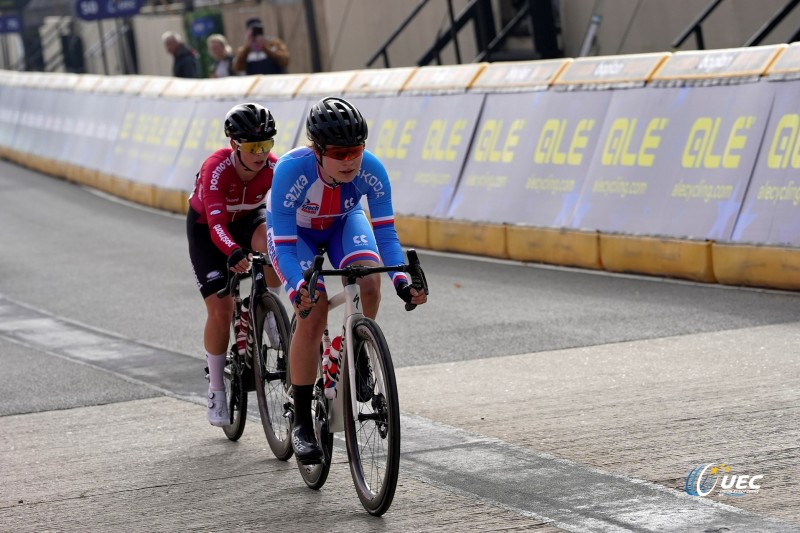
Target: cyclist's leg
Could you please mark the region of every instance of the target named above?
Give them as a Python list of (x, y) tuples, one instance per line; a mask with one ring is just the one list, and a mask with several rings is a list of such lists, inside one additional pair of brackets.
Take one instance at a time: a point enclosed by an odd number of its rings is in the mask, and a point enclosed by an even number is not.
[[(376, 241), (372, 228), (363, 211), (358, 210), (350, 213), (335, 228), (335, 234), (332, 236), (328, 253), (331, 263), (337, 268), (343, 268), (348, 265), (357, 264), (368, 266), (377, 266), (381, 264)], [(356, 281), (360, 287), (363, 313), (368, 317), (374, 319), (378, 312), (381, 297), (380, 290), (381, 279), (379, 274), (372, 274)]]
[[(320, 292), (318, 302), (305, 319), (298, 318), (290, 347), (290, 374), (294, 395), (295, 417), (292, 441), (294, 452), (300, 462), (318, 462), (322, 457), (322, 452), (316, 441), (311, 413), (311, 408), (314, 384), (316, 380), (320, 357), (319, 346), (322, 333), (327, 323), (328, 306), (327, 297), (324, 290), (324, 281), (320, 278), (317, 288)], [(310, 264), (320, 245), (313, 241), (310, 232), (305, 232), (298, 228), (297, 252), (301, 265)]]
[(226, 354), (229, 338), (230, 322), (233, 310), (233, 301), (231, 297), (221, 298), (216, 297), (216, 292), (224, 288), (227, 281), (227, 263), (225, 255), (216, 247), (210, 237), (208, 225), (197, 223), (198, 216), (191, 208), (187, 217), (187, 232), (190, 258), (197, 285), (204, 300), (207, 312), (207, 317), (204, 330), (204, 346), (208, 354), (213, 355)]

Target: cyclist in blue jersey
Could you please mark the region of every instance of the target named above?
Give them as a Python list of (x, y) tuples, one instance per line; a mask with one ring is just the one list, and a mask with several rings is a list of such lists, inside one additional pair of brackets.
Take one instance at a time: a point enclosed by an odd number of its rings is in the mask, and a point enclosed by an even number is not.
[[(370, 266), (403, 264), (404, 257), (394, 225), (390, 183), (385, 168), (377, 157), (364, 149), (368, 131), (367, 124), (359, 110), (343, 98), (327, 97), (312, 106), (306, 121), (306, 128), (310, 146), (297, 148), (282, 156), (276, 165), (272, 187), (267, 204), (268, 246), (271, 259), (297, 312), (311, 311), (305, 319), (299, 319), (290, 349), (291, 380), (294, 392), (295, 418), (291, 442), (298, 460), (307, 464), (320, 462), (322, 453), (315, 439), (311, 416), (313, 385), (317, 376), (320, 338), (327, 323), (328, 305), (324, 283), (320, 277), (317, 288), (321, 297), (311, 302), (302, 274), (322, 248), (335, 268), (356, 264)], [(380, 276), (375, 274), (359, 280), (364, 314), (374, 320), (380, 303)], [(424, 291), (413, 289), (405, 273), (389, 272), (396, 293), (406, 302), (421, 305), (427, 301)], [(367, 197), (371, 220), (370, 224), (360, 204), (362, 196)]]

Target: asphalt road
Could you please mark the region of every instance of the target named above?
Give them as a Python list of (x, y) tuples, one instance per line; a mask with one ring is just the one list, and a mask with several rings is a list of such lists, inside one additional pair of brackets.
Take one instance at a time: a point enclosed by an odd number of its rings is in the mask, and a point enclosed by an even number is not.
[[(491, 517), (478, 529), (658, 530), (687, 530), (669, 514), (692, 516), (698, 528), (717, 523), (739, 531), (782, 531), (800, 527), (797, 481), (787, 473), (768, 498), (760, 493), (720, 504), (679, 493), (680, 479), (696, 461), (712, 448), (663, 451), (665, 473), (647, 475), (647, 453), (632, 451), (650, 435), (629, 431), (642, 423), (639, 414), (660, 428), (706, 401), (696, 391), (725, 392), (724, 380), (740, 389), (730, 393), (732, 427), (754, 429), (755, 422), (735, 409), (736, 404), (771, 413), (760, 417), (768, 430), (785, 426), (766, 448), (783, 453), (774, 474), (799, 466), (797, 443), (799, 370), (800, 300), (797, 294), (714, 286), (484, 260), (420, 251), (431, 290), (430, 303), (408, 314), (386, 282), (379, 318), (391, 347), (400, 380), (404, 422), (404, 467), (409, 477), (407, 500), (422, 490), (435, 491), (438, 499), (456, 498), (455, 511), (479, 507)], [(202, 330), (205, 311), (191, 275), (183, 218), (132, 207), (70, 184), (0, 161), (0, 367), (5, 369), (0, 388), (0, 427), (45, 423), (54, 428), (83, 409), (127, 409), (166, 397), (190, 405), (200, 423), (203, 409), (191, 403), (202, 395)], [(572, 422), (593, 402), (600, 405), (630, 377), (627, 401), (592, 414), (604, 423), (599, 435), (627, 426), (604, 451), (591, 447), (602, 439)], [(464, 529), (471, 522), (454, 520), (442, 507), (426, 508), (422, 508), (418, 522), (384, 522), (388, 530)], [(0, 525), (30, 523), (33, 510), (20, 512), (15, 495), (20, 487), (12, 483), (0, 490)], [(748, 459), (744, 468), (766, 468), (757, 438), (722, 447), (730, 455)], [(19, 435), (4, 435), (0, 465), (10, 472), (20, 468)], [(685, 427), (686, 435), (714, 434), (706, 422), (721, 415), (710, 407), (694, 418), (698, 427)], [(559, 494), (542, 497), (536, 483), (548, 471)], [(762, 398), (741, 392), (754, 379), (766, 394)], [(150, 522), (150, 526), (194, 528), (189, 518), (184, 523)], [(624, 493), (625, 512), (603, 503)], [(211, 512), (201, 527), (213, 528), (225, 523)], [(657, 408), (669, 404), (670, 393), (684, 403), (664, 413)], [(59, 498), (46, 491), (37, 493), (42, 505)], [(470, 460), (452, 464), (454, 448)], [(187, 430), (207, 435), (210, 429), (201, 425)], [(585, 488), (603, 485), (605, 497)], [(550, 424), (549, 435), (529, 437)], [(396, 507), (413, 514), (400, 497)], [(767, 358), (759, 349), (783, 356)], [(654, 392), (667, 383), (671, 392)], [(742, 357), (729, 357), (743, 346)]]

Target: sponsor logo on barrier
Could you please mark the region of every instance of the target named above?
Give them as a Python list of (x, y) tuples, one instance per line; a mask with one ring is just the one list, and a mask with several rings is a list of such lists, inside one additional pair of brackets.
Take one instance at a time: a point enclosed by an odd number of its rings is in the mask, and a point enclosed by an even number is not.
[(800, 157), (796, 156), (800, 153), (800, 135), (797, 134), (800, 129), (800, 115), (793, 113), (782, 115), (774, 132), (767, 160), (767, 166), (772, 169), (784, 169), (789, 167), (794, 168), (800, 168)]
[(462, 143), (465, 131), (468, 121), (463, 119), (454, 120), (452, 125), (448, 127), (448, 120), (436, 119), (431, 122), (422, 150), (422, 160), (449, 161), (455, 161), (458, 154), (457, 149)]
[(510, 163), (514, 160), (515, 150), (520, 141), (519, 132), (526, 126), (526, 121), (522, 119), (511, 120), (506, 132), (503, 120), (491, 119), (485, 121), (477, 138), (476, 146), (473, 151), (475, 160), (481, 162), (497, 162)]
[(639, 148), (631, 150), (631, 140), (640, 136), (635, 135), (639, 119), (633, 118), (617, 118), (612, 124), (602, 152), (601, 164), (607, 166), (614, 166), (618, 165), (629, 166), (652, 167), (655, 160), (654, 151), (658, 149), (662, 139), (660, 135), (669, 123), (669, 119), (661, 117), (655, 117), (648, 122)]
[(732, 54), (711, 54), (703, 57), (696, 67), (696, 70), (708, 72), (713, 71), (726, 69), (732, 64), (736, 56)]
[[(534, 161), (538, 164), (546, 164), (578, 166), (582, 164), (584, 152), (589, 142), (589, 134), (597, 122), (593, 119), (583, 119), (578, 122), (571, 136), (565, 141), (565, 133), (568, 123), (567, 119), (548, 119), (544, 125), (534, 153)], [(566, 146), (566, 151), (562, 148)]]
[[(377, 141), (373, 151), (376, 156), (380, 158), (395, 159), (405, 159), (407, 155), (407, 149), (412, 139), (411, 133), (416, 126), (418, 120), (410, 119), (405, 121), (402, 128), (399, 128), (399, 120), (387, 119), (381, 126), (377, 137)], [(400, 131), (398, 138), (395, 145), (395, 135)]]
[(698, 117), (693, 124), (683, 154), (681, 161), (683, 168), (724, 168), (733, 169), (738, 168), (741, 158), (739, 154), (745, 148), (748, 138), (745, 131), (753, 127), (756, 122), (756, 116), (740, 116), (735, 119), (728, 136), (723, 129), (721, 137), (727, 140), (721, 150), (717, 147), (717, 140), (720, 135), (720, 128), (722, 121), (722, 117)]
[(723, 463), (710, 463), (693, 468), (686, 478), (685, 487), (686, 492), (693, 496), (704, 497), (710, 495), (717, 487), (719, 495), (732, 496), (743, 496), (749, 494), (756, 494), (760, 491), (763, 475), (741, 475), (731, 474), (731, 467)]
[(614, 61), (610, 62), (604, 61), (598, 64), (595, 68), (593, 72), (594, 76), (601, 77), (616, 76), (623, 72), (625, 67), (625, 63), (620, 61)]

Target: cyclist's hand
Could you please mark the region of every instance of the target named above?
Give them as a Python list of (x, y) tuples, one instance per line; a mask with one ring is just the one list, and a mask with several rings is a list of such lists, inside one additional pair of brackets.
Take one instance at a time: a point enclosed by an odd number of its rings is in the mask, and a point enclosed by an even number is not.
[(242, 248), (236, 248), (229, 256), (227, 260), (227, 265), (232, 272), (239, 274), (243, 274), (248, 272), (250, 268), (250, 260), (252, 256), (250, 254), (246, 254)]
[(396, 291), (399, 297), (408, 304), (421, 305), (427, 302), (427, 296), (422, 288), (418, 290), (412, 286), (406, 283), (402, 283), (397, 287)]
[(304, 284), (298, 291), (293, 303), (293, 305), (297, 313), (303, 317), (307, 316), (316, 303), (316, 300), (311, 300), (307, 289)]

